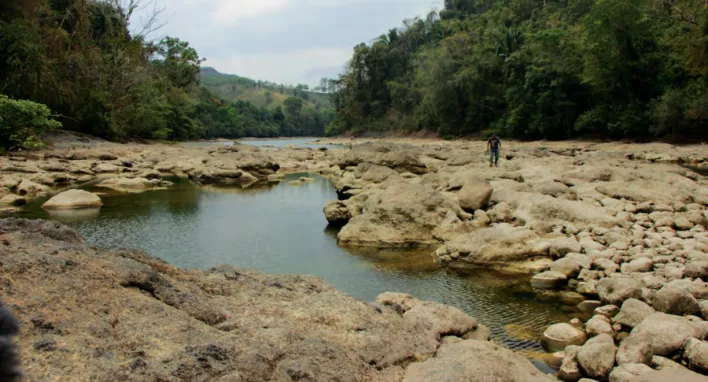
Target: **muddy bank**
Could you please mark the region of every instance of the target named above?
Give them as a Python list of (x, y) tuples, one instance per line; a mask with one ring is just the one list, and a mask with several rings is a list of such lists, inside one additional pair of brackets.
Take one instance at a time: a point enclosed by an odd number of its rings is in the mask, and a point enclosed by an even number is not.
[(0, 287), (2, 298), (21, 320), (19, 347), (27, 380), (234, 381), (344, 380), (367, 381), (427, 380), (443, 371), (450, 379), (465, 380), (546, 381), (554, 380), (540, 373), (525, 359), (488, 341), (490, 331), (457, 309), (399, 294), (383, 293), (374, 304), (353, 299), (313, 276), (273, 276), (250, 270), (223, 266), (205, 272), (180, 270), (137, 250), (107, 251), (88, 246), (76, 232), (58, 223), (38, 220), (1, 219), (0, 228), (2, 233)]

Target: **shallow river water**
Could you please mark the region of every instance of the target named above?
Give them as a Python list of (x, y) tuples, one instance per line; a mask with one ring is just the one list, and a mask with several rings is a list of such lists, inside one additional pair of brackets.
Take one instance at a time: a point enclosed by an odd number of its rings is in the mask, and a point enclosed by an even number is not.
[[(528, 286), (528, 279), (481, 271), (463, 274), (441, 269), (437, 266), (431, 253), (378, 251), (365, 251), (341, 248), (336, 243), (336, 229), (328, 228), (322, 209), (328, 202), (338, 198), (329, 180), (311, 174), (316, 180), (298, 187), (287, 184), (304, 174), (293, 174), (280, 184), (254, 189), (199, 187), (184, 179), (174, 178), (175, 186), (168, 189), (135, 194), (106, 193), (101, 196), (105, 205), (98, 213), (67, 212), (60, 214), (50, 214), (40, 208), (41, 200), (31, 203), (20, 217), (55, 219), (71, 225), (83, 234), (90, 243), (111, 248), (127, 247), (140, 248), (179, 267), (206, 269), (223, 263), (274, 273), (308, 274), (320, 277), (352, 296), (372, 302), (380, 292), (389, 291), (409, 293), (418, 298), (436, 301), (458, 307), (492, 329), (495, 340), (532, 358), (542, 357), (542, 350), (538, 338), (548, 325), (567, 320), (578, 315), (574, 308), (555, 302), (539, 301)], [(89, 186), (83, 188), (97, 192), (106, 192)]]

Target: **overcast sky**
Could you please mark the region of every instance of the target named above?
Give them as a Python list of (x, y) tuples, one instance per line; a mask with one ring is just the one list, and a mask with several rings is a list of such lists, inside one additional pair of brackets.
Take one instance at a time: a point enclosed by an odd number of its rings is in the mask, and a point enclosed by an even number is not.
[[(153, 0), (165, 10), (160, 19), (168, 24), (150, 37), (157, 38), (168, 35), (188, 41), (208, 61), (202, 65), (214, 66), (218, 71), (257, 79), (289, 84), (303, 83), (315, 86), (321, 77), (334, 77), (339, 73), (350, 57), (354, 46), (361, 42), (368, 42), (392, 28), (400, 26), (404, 19), (427, 14), (432, 9), (442, 9), (443, 0), (178, 0)], [(146, 9), (133, 18), (133, 29), (137, 29), (150, 9)]]

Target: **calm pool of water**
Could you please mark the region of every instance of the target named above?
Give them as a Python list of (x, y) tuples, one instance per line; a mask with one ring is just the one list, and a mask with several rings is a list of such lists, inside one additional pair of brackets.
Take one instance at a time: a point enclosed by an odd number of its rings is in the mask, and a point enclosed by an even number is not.
[[(332, 148), (339, 148), (344, 146), (336, 145), (331, 145), (312, 143), (319, 138), (308, 137), (310, 138), (290, 138), (268, 139), (238, 140), (239, 143), (266, 148), (281, 148), (293, 146), (305, 148), (319, 149), (323, 147), (331, 149)], [(228, 146), (234, 144), (234, 141), (206, 141), (202, 142), (187, 142), (183, 144), (190, 146), (203, 147), (217, 145), (224, 145)]]
[(141, 248), (179, 267), (206, 269), (221, 264), (228, 264), (275, 273), (309, 274), (321, 277), (352, 296), (372, 302), (383, 291), (407, 292), (418, 298), (437, 301), (458, 307), (492, 329), (496, 340), (514, 349), (528, 352), (529, 357), (542, 350), (537, 339), (547, 326), (577, 315), (573, 310), (558, 303), (539, 301), (528, 287), (528, 279), (501, 275), (482, 271), (464, 275), (438, 268), (431, 253), (372, 251), (358, 251), (337, 247), (335, 230), (328, 228), (322, 210), (328, 201), (335, 200), (337, 196), (329, 180), (313, 175), (316, 180), (298, 187), (289, 185), (287, 181), (297, 179), (304, 174), (293, 174), (280, 184), (258, 189), (196, 187), (187, 180), (174, 178), (176, 185), (169, 189), (136, 194), (109, 193), (102, 196), (105, 206), (97, 213), (74, 212), (50, 214), (39, 207), (43, 201), (35, 201), (22, 213), (23, 217), (56, 219), (73, 226), (94, 244), (111, 248), (126, 247)]

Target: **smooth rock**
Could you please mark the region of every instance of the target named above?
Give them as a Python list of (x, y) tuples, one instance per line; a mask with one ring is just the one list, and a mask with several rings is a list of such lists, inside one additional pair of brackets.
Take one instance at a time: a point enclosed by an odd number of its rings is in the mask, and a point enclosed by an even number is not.
[(704, 373), (708, 372), (708, 342), (699, 340), (694, 338), (689, 338), (684, 345), (683, 358), (687, 361), (690, 369)]
[(606, 316), (597, 315), (587, 321), (586, 326), (586, 332), (588, 337), (592, 337), (596, 336), (600, 334), (607, 334), (614, 337), (614, 332), (612, 326)]
[(585, 343), (586, 339), (586, 335), (571, 325), (566, 323), (558, 323), (551, 326), (545, 330), (542, 337), (542, 341), (545, 347), (554, 351), (559, 351), (563, 350), (570, 345), (581, 345)]
[(536, 275), (531, 279), (531, 285), (535, 288), (555, 288), (563, 286), (567, 283), (567, 276), (559, 272), (547, 271)]
[(619, 306), (626, 300), (633, 298), (637, 299), (641, 298), (641, 283), (635, 279), (623, 277), (614, 277), (600, 280), (597, 284), (597, 288), (598, 294), (602, 302), (606, 304), (610, 304)]
[(99, 208), (104, 204), (97, 195), (83, 190), (78, 190), (74, 189), (63, 192), (53, 197), (43, 204), (42, 208), (51, 210), (70, 209)]
[(26, 205), (28, 200), (24, 197), (18, 195), (10, 194), (5, 196), (0, 199), (0, 206), (12, 206), (16, 207)]
[(663, 313), (654, 313), (645, 319), (631, 331), (629, 338), (636, 336), (640, 336), (640, 338), (651, 338), (653, 345), (653, 351), (655, 355), (667, 356), (672, 354), (681, 349), (685, 341), (691, 337), (698, 338), (702, 336), (702, 330), (696, 325), (682, 317)]
[(628, 338), (621, 342), (618, 350), (616, 356), (617, 363), (621, 365), (624, 364), (632, 364), (639, 363), (648, 365), (652, 365), (653, 352), (652, 339), (647, 337), (639, 336), (629, 336)]
[(513, 352), (493, 343), (473, 340), (467, 340), (441, 346), (436, 355), (422, 362), (413, 362), (406, 369), (403, 382), (456, 381), (483, 382), (493, 381), (518, 382), (551, 382), (555, 379), (539, 371), (527, 360)]
[(656, 370), (644, 373), (631, 381), (634, 382), (708, 382), (708, 377), (703, 376), (694, 372), (688, 370), (682, 369), (667, 368), (662, 370)]
[(654, 309), (660, 312), (678, 315), (684, 315), (688, 314), (695, 315), (700, 313), (700, 308), (697, 301), (690, 291), (684, 288), (672, 285), (666, 285), (654, 294), (653, 303)]
[(605, 334), (601, 334), (588, 340), (581, 348), (578, 352), (577, 358), (583, 374), (592, 378), (598, 378), (603, 379), (608, 377), (614, 366), (617, 348), (615, 347), (613, 338), (609, 335)]
[(467, 211), (473, 211), (484, 208), (489, 202), (493, 193), (493, 187), (485, 182), (483, 183), (466, 183), (458, 193), (458, 199), (461, 207)]
[(579, 380), (582, 376), (581, 372), (580, 367), (577, 361), (577, 356), (580, 346), (570, 345), (565, 348), (565, 356), (563, 359), (559, 370), (558, 377), (560, 380), (568, 382), (574, 382)]
[(647, 272), (650, 272), (653, 267), (653, 261), (648, 258), (640, 258), (627, 263), (622, 264), (621, 268), (621, 272), (624, 273)]
[(613, 370), (610, 374), (609, 382), (630, 382), (634, 381), (637, 377), (646, 373), (654, 371), (653, 369), (646, 365), (641, 363), (625, 363), (627, 364), (622, 364)]
[(626, 327), (633, 328), (641, 323), (644, 319), (653, 314), (655, 310), (647, 304), (637, 299), (627, 299), (623, 304), (618, 314), (614, 317), (613, 321)]

